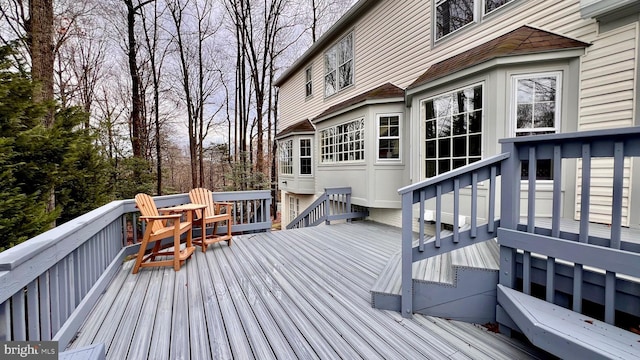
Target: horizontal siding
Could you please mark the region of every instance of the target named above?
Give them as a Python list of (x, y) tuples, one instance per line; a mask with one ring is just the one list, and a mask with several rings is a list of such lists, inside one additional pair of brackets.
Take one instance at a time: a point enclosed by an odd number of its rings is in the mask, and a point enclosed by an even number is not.
[(280, 99), (281, 129), (300, 120), (314, 117), (331, 106), (387, 82), (406, 88), (431, 65), (471, 48), (523, 25), (530, 25), (587, 42), (593, 41), (598, 33), (595, 21), (580, 19), (579, 0), (538, 0), (534, 1), (518, 0), (502, 9), (483, 18), (480, 24), (474, 24), (432, 46), (431, 41), (432, 18), (431, 13), (432, 1), (416, 0), (395, 1), (387, 0), (381, 2), (357, 21), (352, 28), (355, 32), (355, 86), (329, 98), (323, 97), (323, 61), (321, 53), (313, 59), (314, 96), (307, 100), (304, 96), (304, 68), (281, 87)]
[[(613, 160), (608, 157), (603, 159), (593, 159), (591, 166), (591, 177), (589, 206), (590, 212), (590, 221), (606, 224), (611, 224), (613, 176)], [(628, 226), (629, 224), (629, 215), (631, 172), (631, 161), (625, 158), (624, 169), (622, 212), (622, 224)], [(579, 160), (576, 184), (576, 208), (575, 219), (578, 220), (581, 214), (582, 174), (582, 162)]]
[[(632, 126), (634, 122), (634, 114), (637, 53), (637, 24), (635, 23), (602, 34), (593, 41), (582, 60), (582, 69), (580, 87), (580, 130), (594, 130), (608, 128)], [(610, 224), (611, 220), (613, 161), (609, 159), (595, 159), (592, 163), (590, 198), (590, 220), (596, 222)], [(629, 226), (630, 187), (631, 179), (630, 162), (626, 159), (625, 164), (623, 185), (622, 224)], [(581, 162), (578, 162), (578, 179), (576, 185), (576, 220), (580, 217), (581, 196), (582, 192)]]

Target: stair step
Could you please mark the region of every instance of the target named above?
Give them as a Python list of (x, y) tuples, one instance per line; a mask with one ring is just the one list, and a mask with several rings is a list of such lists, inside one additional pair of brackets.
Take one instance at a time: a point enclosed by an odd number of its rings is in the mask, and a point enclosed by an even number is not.
[[(498, 302), (515, 324), (533, 344), (561, 358), (581, 358), (590, 359), (603, 358), (636, 359), (640, 358), (640, 335), (630, 332), (579, 313), (572, 311), (503, 286), (498, 284)], [(497, 319), (504, 324), (503, 320)]]
[[(438, 283), (455, 286), (456, 278), (455, 267), (497, 271), (499, 268), (499, 246), (495, 240), (490, 240), (455, 250), (451, 252), (429, 258), (413, 263), (412, 270), (412, 276), (415, 281), (431, 283)], [(376, 293), (394, 295), (399, 295), (401, 292), (401, 253), (397, 252), (392, 255), (387, 264), (372, 287), (371, 292)], [(417, 240), (413, 245), (417, 247)]]

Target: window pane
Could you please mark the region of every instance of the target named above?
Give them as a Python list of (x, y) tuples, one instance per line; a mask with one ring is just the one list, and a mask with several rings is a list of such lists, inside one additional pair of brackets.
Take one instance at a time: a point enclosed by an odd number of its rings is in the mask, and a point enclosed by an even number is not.
[(517, 129), (532, 128), (533, 126), (532, 120), (533, 106), (532, 104), (517, 104)]
[(518, 80), (517, 87), (517, 101), (520, 105), (520, 103), (532, 103), (533, 99), (534, 85), (532, 80), (526, 79)]
[(436, 176), (436, 161), (434, 160), (427, 160), (426, 163), (426, 171), (425, 176), (428, 178), (435, 176)]
[(336, 57), (336, 53), (335, 49), (331, 49), (325, 53), (325, 73), (328, 73), (336, 70), (337, 66)]
[(467, 152), (466, 145), (466, 137), (457, 137), (453, 139), (453, 156), (456, 157), (461, 157), (466, 156)]
[(436, 122), (434, 121), (428, 121), (426, 124), (426, 137), (427, 139), (431, 139), (436, 137)]
[(427, 141), (426, 146), (426, 158), (436, 158), (436, 149), (435, 140), (433, 141)]
[(439, 137), (443, 137), (450, 136), (451, 134), (451, 119), (450, 115), (442, 118), (441, 117), (438, 121), (438, 135)]
[(466, 115), (463, 114), (459, 115), (455, 115), (453, 118), (453, 135), (457, 135), (466, 134), (466, 121), (465, 116)]
[(438, 163), (438, 168), (439, 166), (438, 173), (441, 174), (451, 170), (449, 158), (445, 160), (439, 160)]
[(466, 159), (453, 159), (453, 169), (455, 169), (466, 165)]
[(478, 110), (471, 113), (469, 113), (469, 133), (477, 133), (481, 132), (481, 128), (482, 110)]
[(556, 81), (555, 77), (545, 77), (541, 78), (537, 78), (535, 81), (535, 102), (542, 101), (555, 101), (556, 91)]
[(555, 102), (549, 103), (539, 103), (535, 105), (534, 124), (534, 128), (543, 128), (554, 127), (555, 111)]
[(481, 135), (472, 135), (474, 136), (469, 136), (469, 156), (480, 156), (481, 154)]
[(485, 14), (486, 14), (508, 3), (513, 0), (485, 0)]
[(336, 85), (335, 72), (333, 72), (326, 75), (325, 76), (325, 96), (329, 96), (335, 93), (336, 91)]
[(443, 157), (447, 157), (451, 156), (450, 148), (451, 146), (451, 141), (448, 137), (447, 139), (442, 139), (438, 140), (438, 155), (441, 159)]
[(426, 113), (425, 120), (434, 119), (435, 117), (434, 103), (433, 100), (430, 100), (425, 102), (425, 107)]
[(306, 84), (306, 96), (308, 96), (312, 94), (312, 83), (310, 82)]
[(340, 74), (339, 78), (340, 82), (339, 86), (340, 88), (341, 89), (352, 84), (353, 83), (352, 62), (353, 61), (350, 61), (345, 64), (341, 66), (340, 67)]

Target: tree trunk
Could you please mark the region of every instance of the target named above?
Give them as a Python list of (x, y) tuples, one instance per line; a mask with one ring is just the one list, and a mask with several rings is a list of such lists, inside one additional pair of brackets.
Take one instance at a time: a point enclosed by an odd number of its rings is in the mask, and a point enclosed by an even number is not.
[[(45, 103), (52, 102), (54, 98), (53, 93), (54, 62), (53, 43), (53, 0), (29, 0), (29, 12), (31, 16), (28, 28), (30, 31), (28, 35), (29, 39), (30, 51), (32, 66), (31, 70), (33, 79), (36, 85), (34, 88), (33, 99), (35, 103)], [(54, 112), (52, 106), (47, 112), (43, 120), (45, 126), (50, 127), (53, 125), (54, 117)]]

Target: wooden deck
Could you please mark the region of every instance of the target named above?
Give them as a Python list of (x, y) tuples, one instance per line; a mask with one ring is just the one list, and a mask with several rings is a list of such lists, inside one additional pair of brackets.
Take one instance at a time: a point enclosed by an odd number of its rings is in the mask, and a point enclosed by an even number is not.
[(406, 320), (398, 313), (372, 309), (370, 302), (370, 288), (392, 254), (400, 248), (400, 229), (369, 222), (236, 236), (231, 247), (221, 244), (212, 245), (204, 254), (198, 248), (195, 254), (178, 273), (171, 269), (143, 269), (136, 275), (131, 274), (132, 261), (126, 262), (83, 325), (69, 348), (78, 348), (89, 344), (104, 343), (108, 359), (207, 359), (216, 358), (252, 359), (338, 358), (393, 359), (519, 359), (545, 357), (539, 350), (476, 325), (419, 315)]

